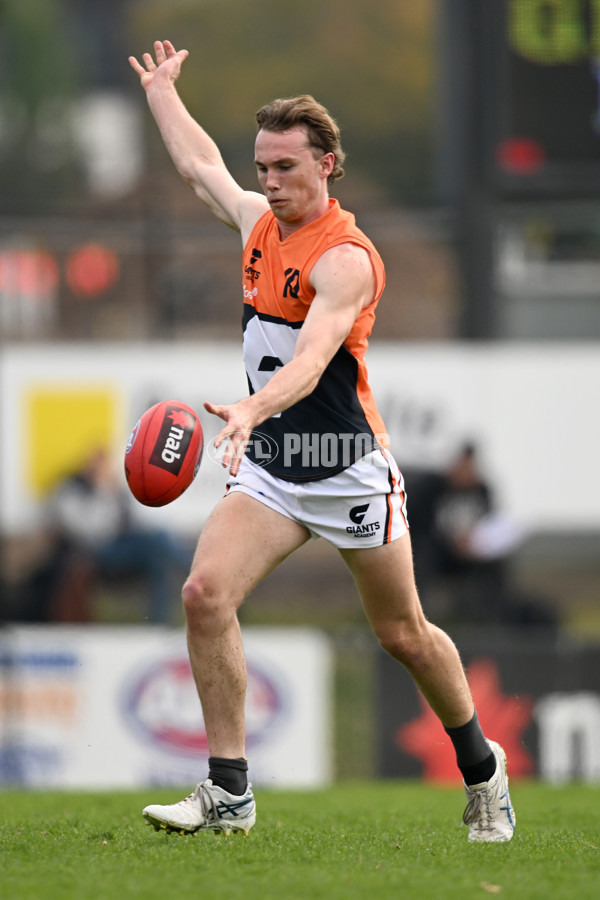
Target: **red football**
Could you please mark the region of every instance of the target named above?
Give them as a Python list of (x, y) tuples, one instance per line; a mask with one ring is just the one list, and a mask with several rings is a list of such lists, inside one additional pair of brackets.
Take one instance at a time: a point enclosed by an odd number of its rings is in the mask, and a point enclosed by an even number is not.
[(162, 401), (147, 410), (134, 427), (128, 441), (125, 453), (125, 474), (129, 488), (136, 499), (146, 506), (159, 507), (170, 503), (182, 494), (189, 486), (197, 474), (203, 452), (203, 431), (198, 417), (192, 408), (184, 403), (175, 401)]

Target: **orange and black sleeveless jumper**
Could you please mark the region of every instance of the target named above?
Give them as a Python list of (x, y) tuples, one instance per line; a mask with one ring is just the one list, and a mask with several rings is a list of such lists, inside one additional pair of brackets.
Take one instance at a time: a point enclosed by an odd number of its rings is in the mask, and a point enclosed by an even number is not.
[[(331, 200), (328, 212), (281, 241), (277, 219), (270, 210), (261, 217), (252, 230), (243, 252), (243, 351), (250, 392), (254, 393), (266, 384), (276, 371), (292, 359), (298, 335), (316, 292), (309, 283), (310, 272), (321, 255), (331, 247), (344, 243), (353, 243), (364, 248), (370, 256), (376, 283), (374, 301), (360, 312), (348, 336), (327, 367), (313, 392), (283, 412), (266, 420), (257, 429), (248, 447), (247, 456), (274, 476), (293, 481), (311, 481), (331, 476), (344, 467), (341, 463), (332, 469), (311, 457), (310, 464), (302, 463), (302, 454), (284, 452), (292, 446), (298, 446), (298, 436), (314, 442), (320, 434), (341, 442), (337, 457), (348, 465), (377, 446), (386, 446), (385, 430), (368, 383), (365, 355), (375, 316), (375, 308), (384, 288), (385, 276), (383, 263), (375, 247), (357, 226), (353, 215), (341, 209), (337, 200)], [(259, 449), (265, 437), (272, 450), (267, 461)], [(348, 456), (348, 446), (358, 448)]]

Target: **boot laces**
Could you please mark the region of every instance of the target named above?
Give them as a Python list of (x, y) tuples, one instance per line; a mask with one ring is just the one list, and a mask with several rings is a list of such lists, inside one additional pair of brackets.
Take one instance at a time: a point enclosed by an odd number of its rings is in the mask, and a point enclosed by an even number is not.
[(206, 822), (218, 819), (218, 814), (214, 798), (209, 788), (204, 782), (200, 782), (192, 793), (180, 803), (185, 804), (190, 803), (194, 804), (199, 803), (204, 818)]
[(474, 791), (464, 811), (462, 819), (464, 824), (469, 825), (477, 818), (482, 804), (482, 791)]

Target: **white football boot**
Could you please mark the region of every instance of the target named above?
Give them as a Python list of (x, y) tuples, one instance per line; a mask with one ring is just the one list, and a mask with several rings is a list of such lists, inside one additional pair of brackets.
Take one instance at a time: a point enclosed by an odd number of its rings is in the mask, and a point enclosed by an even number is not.
[(512, 839), (515, 827), (516, 819), (509, 795), (506, 758), (503, 748), (495, 742), (487, 740), (496, 758), (496, 770), (489, 781), (469, 786), (465, 785), (465, 791), (468, 802), (463, 815), (463, 823), (469, 825), (469, 842), (505, 842)]
[(250, 783), (243, 795), (231, 794), (208, 779), (197, 785), (196, 789), (185, 799), (172, 805), (151, 805), (146, 807), (142, 813), (147, 823), (157, 830), (164, 829), (167, 833), (192, 834), (200, 830), (210, 830), (227, 835), (241, 831), (246, 836), (255, 823), (256, 817), (256, 806)]

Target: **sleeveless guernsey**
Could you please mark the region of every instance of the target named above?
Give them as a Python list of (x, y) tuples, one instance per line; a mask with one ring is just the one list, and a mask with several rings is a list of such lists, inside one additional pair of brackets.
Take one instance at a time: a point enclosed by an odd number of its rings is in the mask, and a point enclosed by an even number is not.
[(375, 448), (387, 445), (385, 430), (368, 383), (365, 355), (375, 316), (375, 308), (384, 288), (385, 276), (383, 263), (375, 247), (356, 225), (353, 214), (341, 209), (337, 200), (331, 199), (328, 212), (281, 241), (276, 218), (270, 210), (261, 217), (252, 230), (243, 252), (243, 354), (250, 392), (254, 393), (265, 385), (277, 370), (292, 359), (298, 335), (316, 292), (309, 283), (310, 272), (321, 255), (331, 247), (344, 243), (352, 243), (367, 249), (375, 276), (375, 300), (360, 312), (348, 336), (327, 367), (313, 392), (283, 412), (265, 420), (253, 433), (245, 455), (274, 476), (292, 481), (318, 480), (338, 473)]

